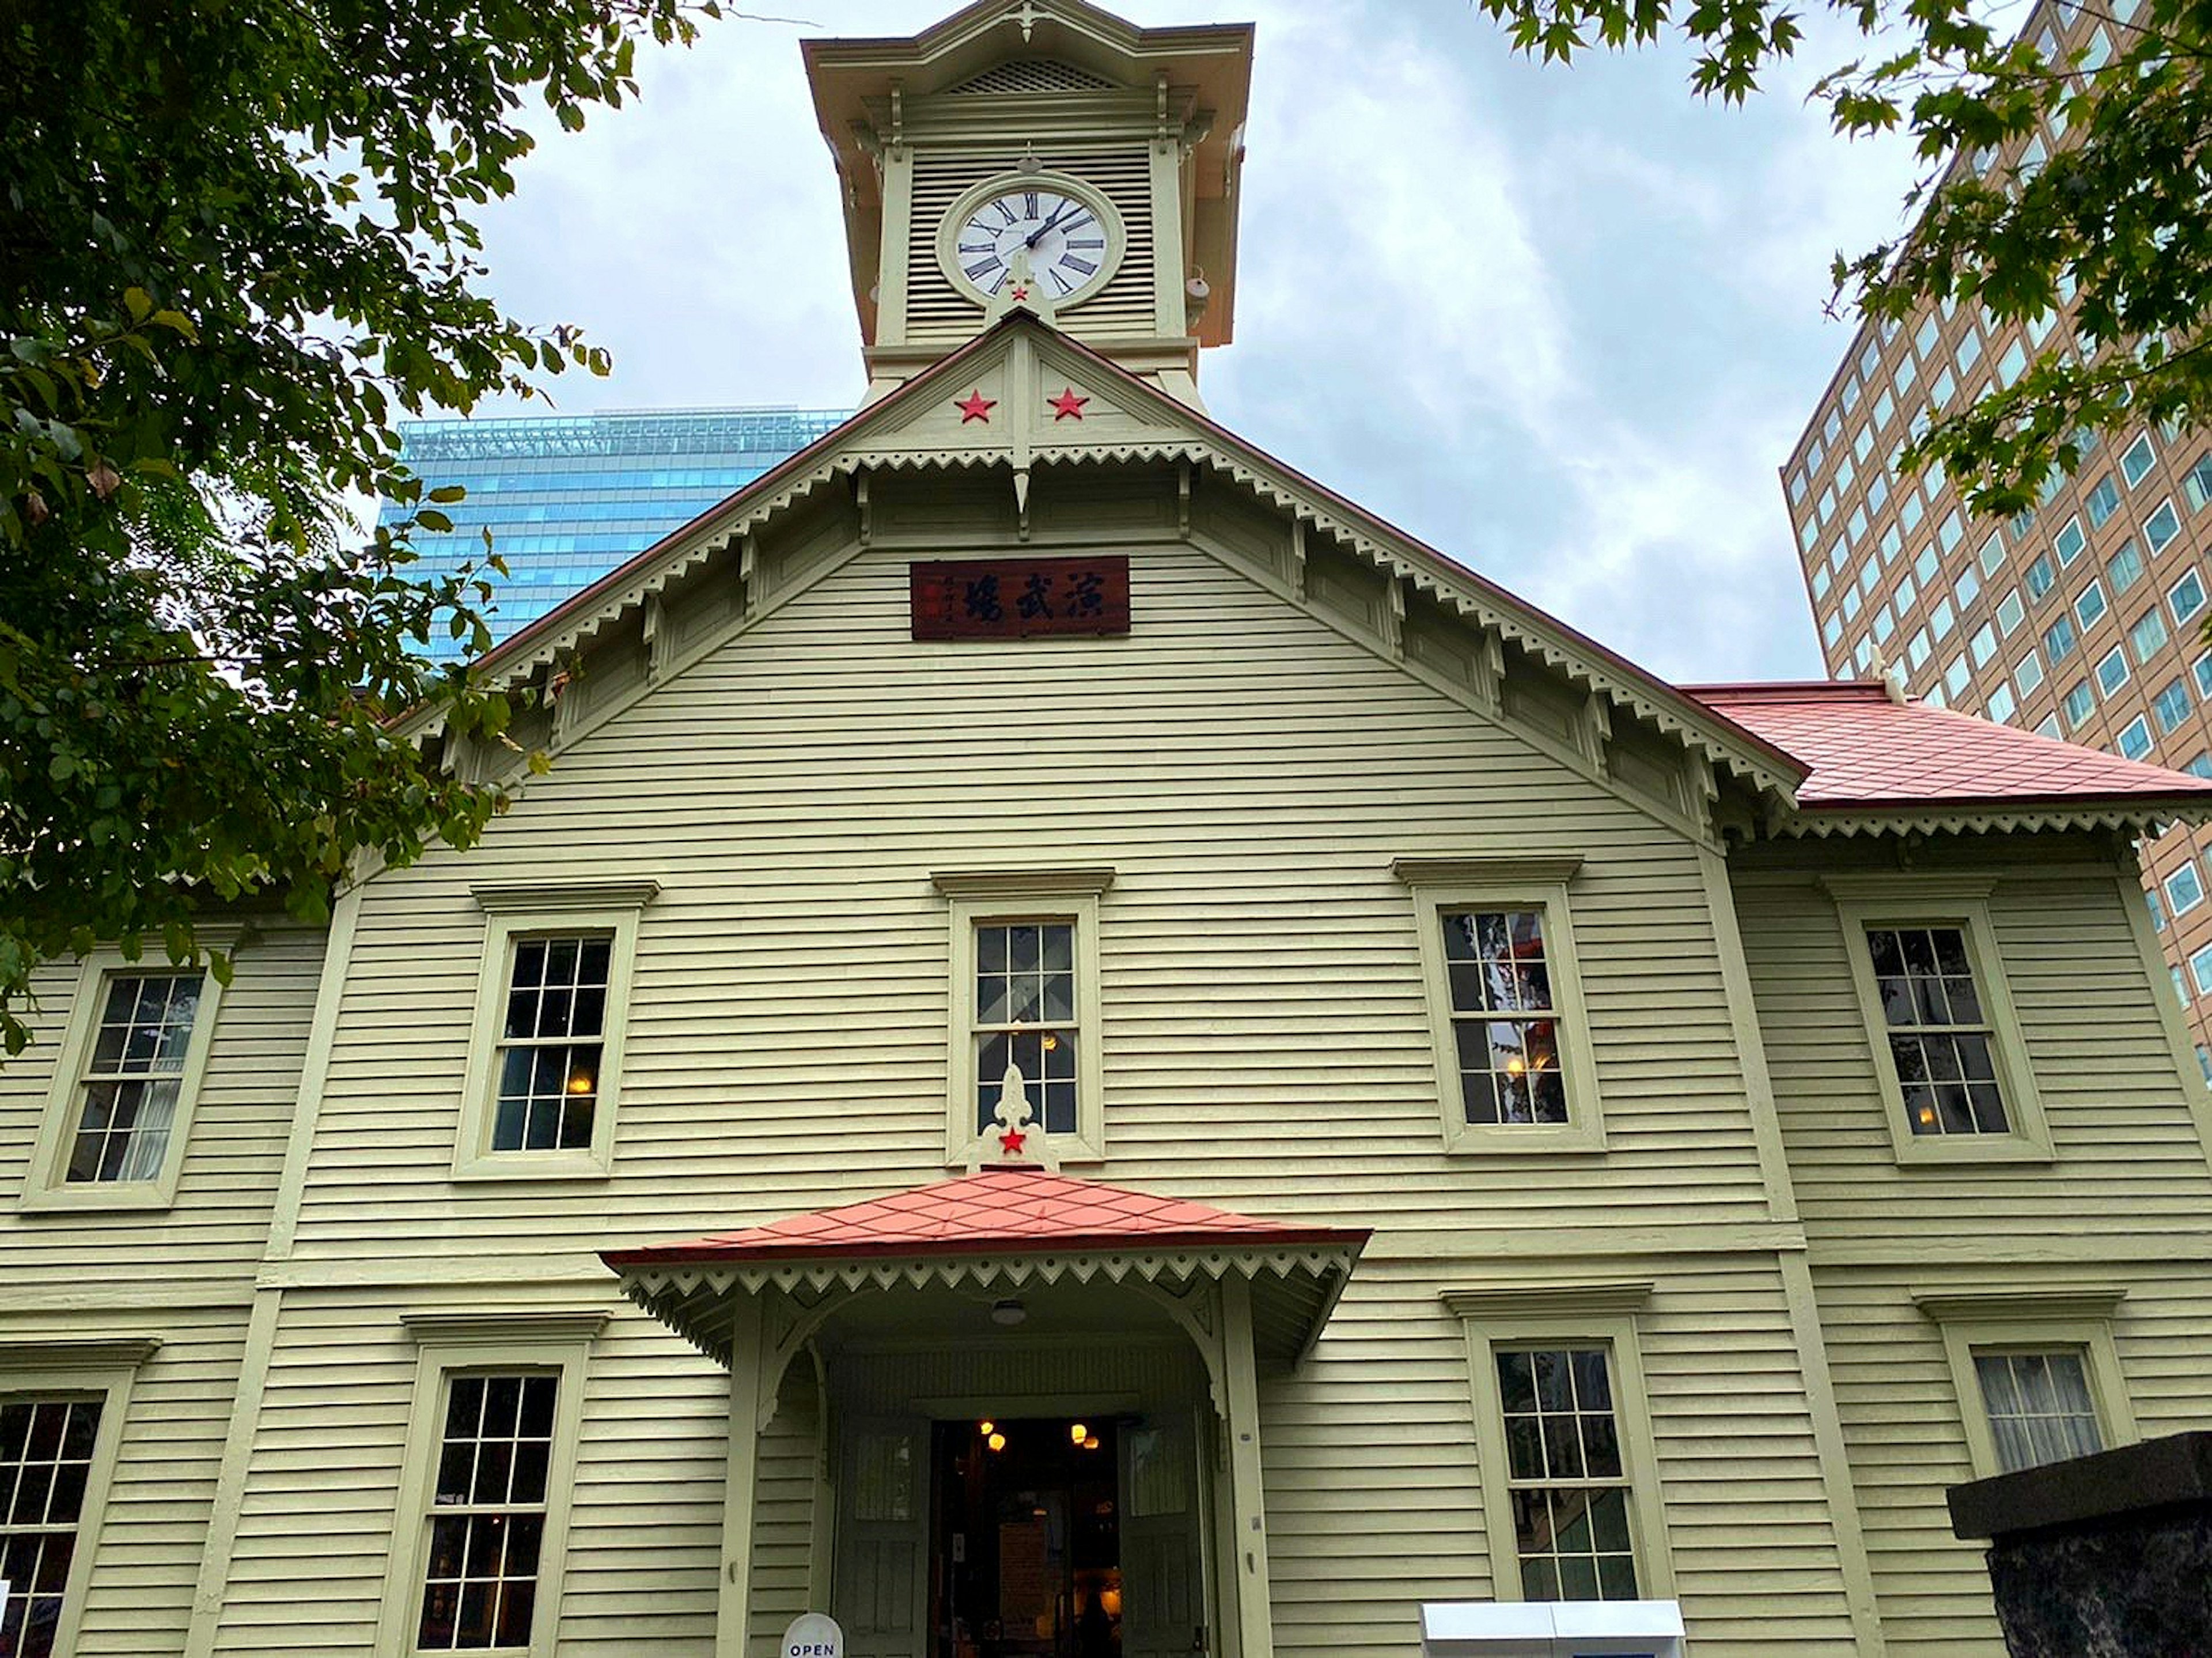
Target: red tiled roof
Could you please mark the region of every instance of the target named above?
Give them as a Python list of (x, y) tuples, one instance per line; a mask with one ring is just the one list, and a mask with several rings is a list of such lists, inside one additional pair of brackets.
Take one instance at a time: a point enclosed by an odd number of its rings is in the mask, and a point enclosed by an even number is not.
[(896, 1193), (689, 1242), (604, 1253), (610, 1267), (884, 1255), (958, 1254), (1022, 1251), (1364, 1243), (1367, 1230), (1282, 1224), (1244, 1217), (1194, 1202), (1169, 1199), (1036, 1169), (1016, 1168), (991, 1169)]
[(1879, 681), (1682, 687), (1684, 693), (1775, 744), (1812, 768), (1797, 792), (1801, 805), (1812, 810), (1857, 810), (1966, 805), (2015, 806), (2193, 800), (2212, 806), (2212, 781), (1917, 701), (1893, 701)]

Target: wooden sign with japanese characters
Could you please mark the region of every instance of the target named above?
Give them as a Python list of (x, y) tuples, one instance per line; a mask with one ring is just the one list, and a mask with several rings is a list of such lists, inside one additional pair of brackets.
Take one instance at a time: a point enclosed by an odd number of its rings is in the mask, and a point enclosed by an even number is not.
[(911, 633), (915, 641), (1003, 640), (1054, 635), (1105, 635), (1127, 634), (1130, 629), (1129, 563), (1126, 556), (920, 562), (910, 564)]

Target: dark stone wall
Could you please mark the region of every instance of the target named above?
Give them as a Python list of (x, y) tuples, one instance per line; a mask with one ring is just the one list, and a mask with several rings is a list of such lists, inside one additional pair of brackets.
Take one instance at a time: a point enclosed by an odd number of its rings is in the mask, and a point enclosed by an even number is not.
[(1997, 1610), (2012, 1658), (2204, 1658), (2212, 1654), (2212, 1507), (2193, 1505), (2136, 1515), (2112, 1517), (2050, 1530), (1999, 1535), (1987, 1555)]

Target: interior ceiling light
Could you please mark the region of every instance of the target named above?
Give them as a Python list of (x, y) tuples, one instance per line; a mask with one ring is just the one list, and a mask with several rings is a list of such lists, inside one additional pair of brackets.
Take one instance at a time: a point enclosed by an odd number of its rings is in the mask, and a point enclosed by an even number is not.
[(1014, 1327), (1021, 1324), (1026, 1320), (1027, 1311), (1024, 1304), (1019, 1298), (1007, 1297), (996, 1300), (992, 1306), (990, 1315), (993, 1322), (1004, 1327)]

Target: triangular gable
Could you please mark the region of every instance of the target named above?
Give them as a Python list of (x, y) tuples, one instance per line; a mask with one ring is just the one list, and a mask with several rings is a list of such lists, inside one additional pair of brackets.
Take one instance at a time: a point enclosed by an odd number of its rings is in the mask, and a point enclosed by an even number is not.
[(625, 622), (641, 617), (688, 575), (841, 478), (853, 478), (866, 525), (867, 477), (879, 470), (1002, 468), (1020, 501), (1037, 467), (1159, 459), (1206, 468), (1317, 534), (1388, 580), (1401, 607), (1400, 582), (1468, 626), (1516, 647), (1579, 689), (1658, 731), (1786, 810), (1807, 768), (1789, 755), (1489, 580), (1285, 465), (1109, 360), (1017, 307), (990, 329), (514, 636), (485, 659), (481, 670), (493, 683), (510, 687), (554, 676), (560, 663)]

